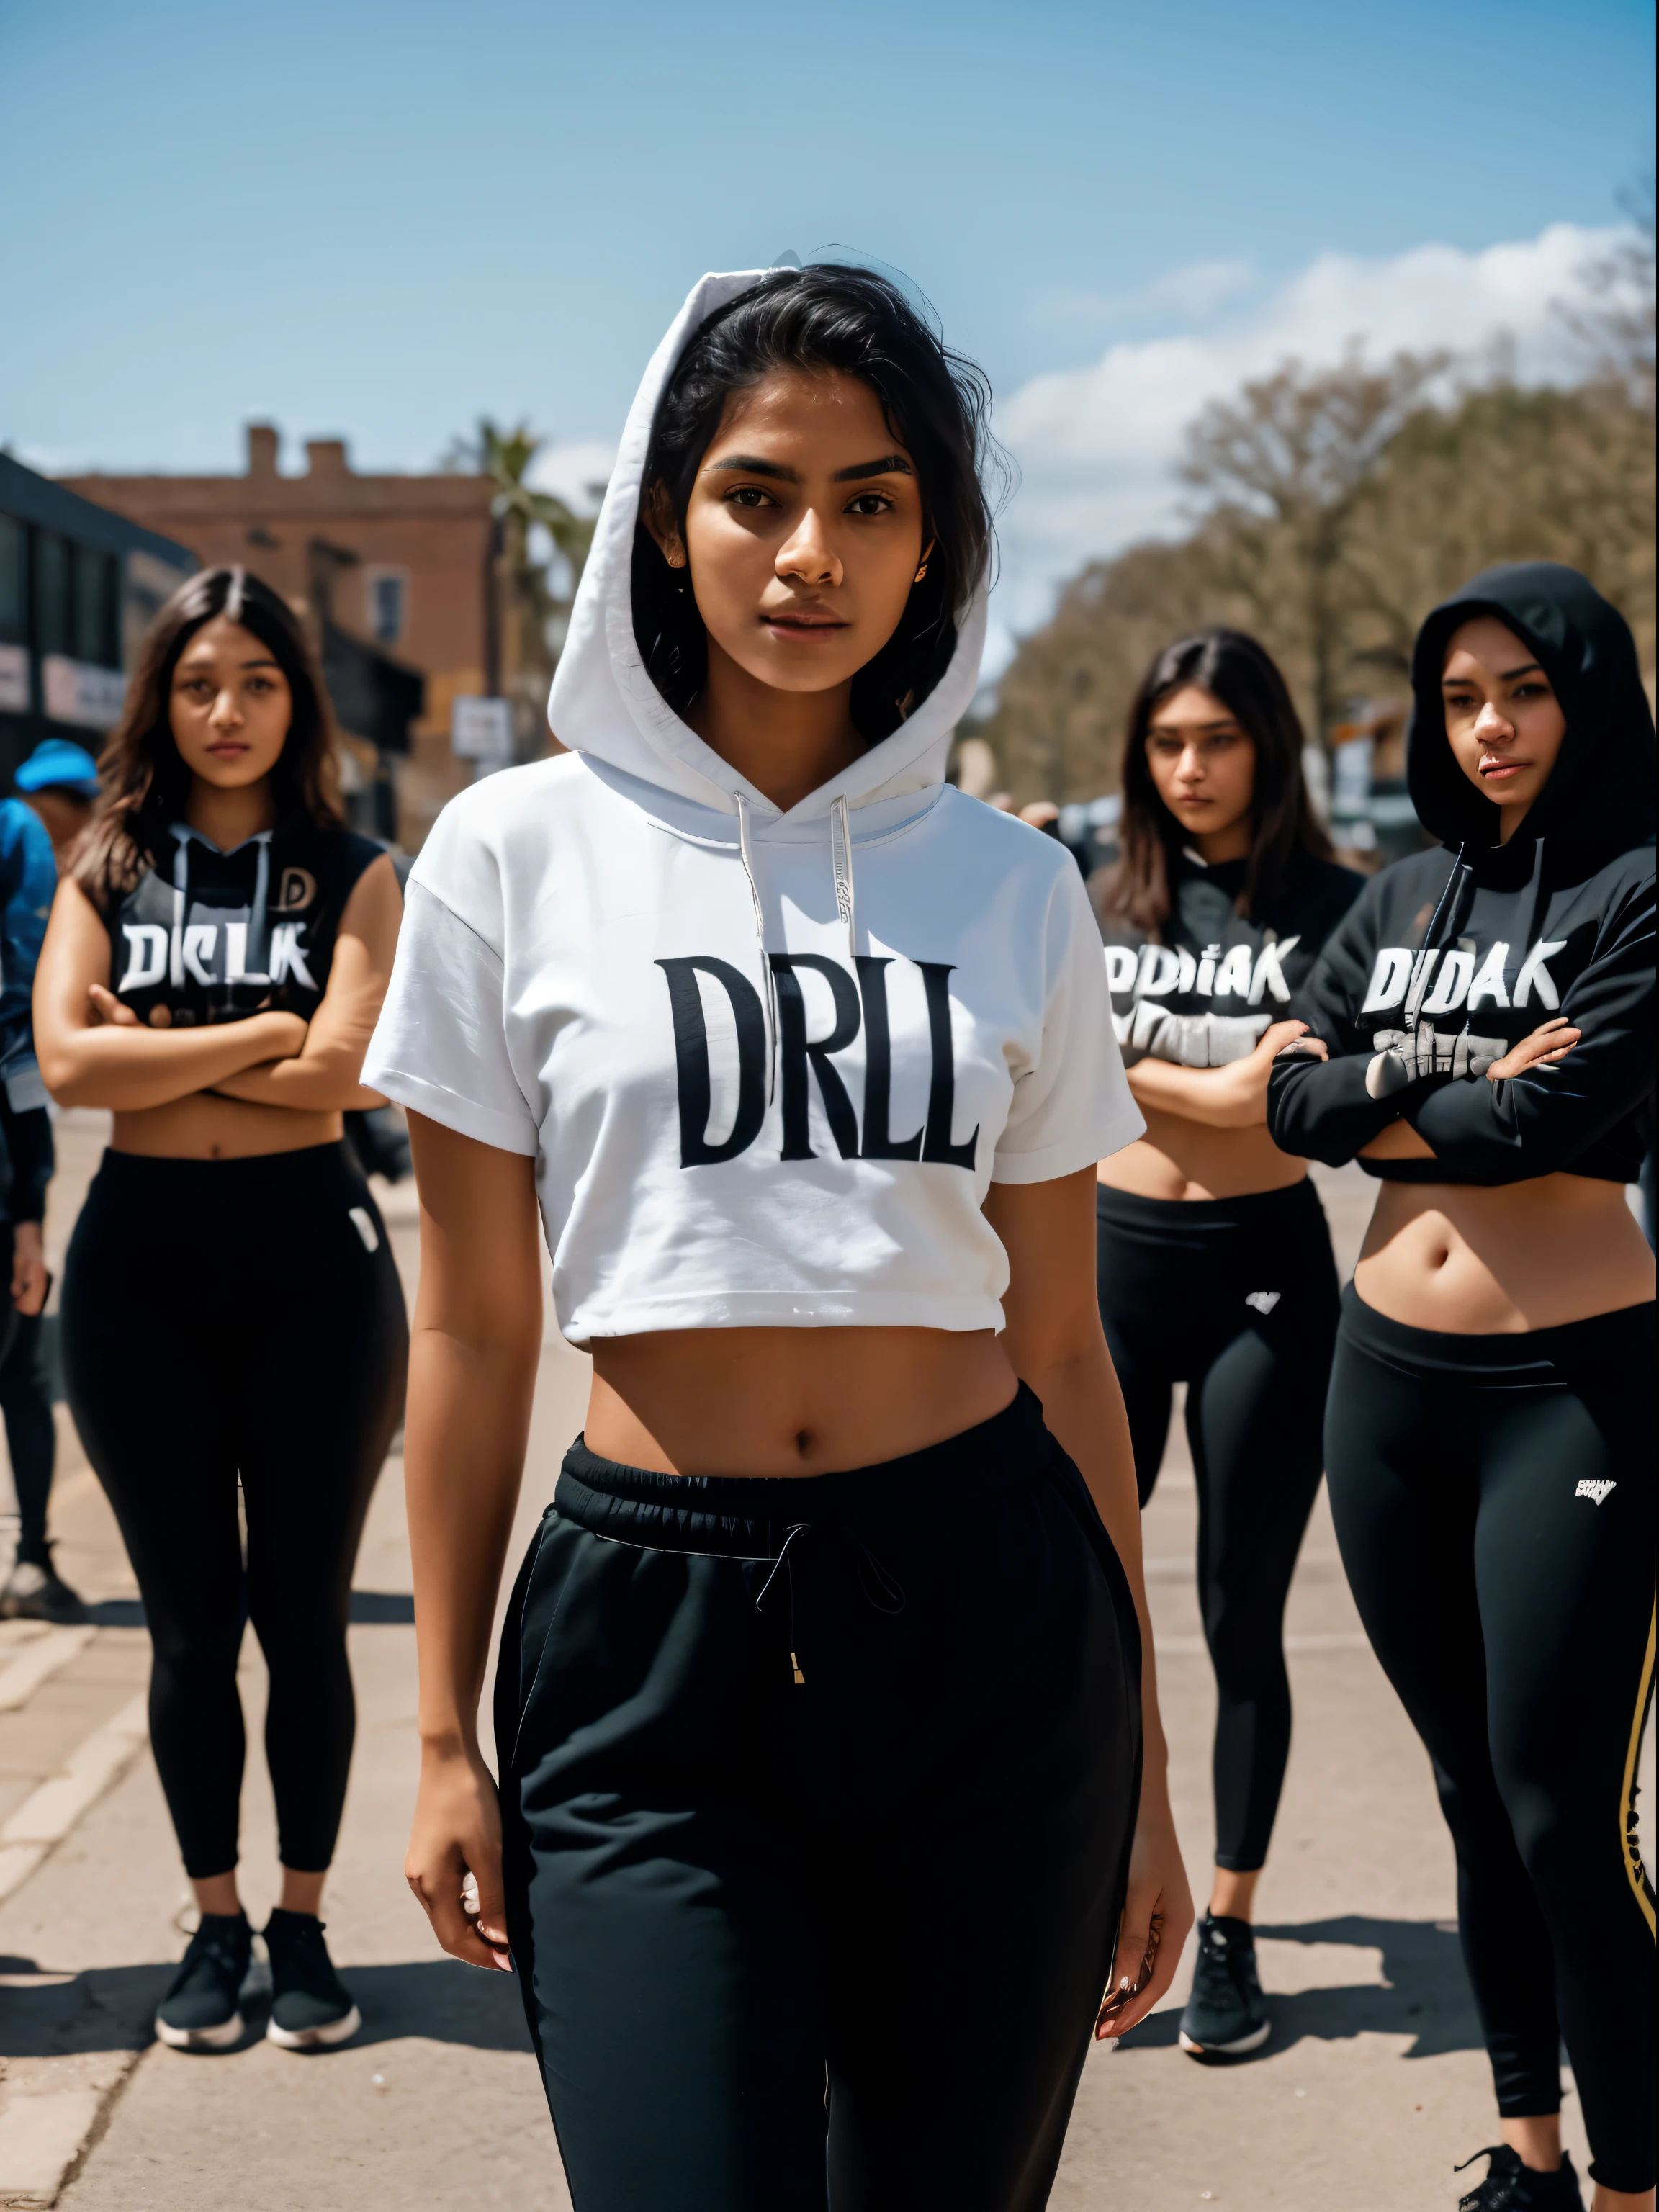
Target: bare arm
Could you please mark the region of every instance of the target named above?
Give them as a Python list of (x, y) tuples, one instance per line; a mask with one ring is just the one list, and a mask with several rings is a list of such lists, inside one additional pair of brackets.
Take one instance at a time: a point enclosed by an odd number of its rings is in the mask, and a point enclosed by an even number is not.
[(369, 865), (352, 890), (341, 918), (327, 988), (308, 1027), (302, 1052), (271, 1066), (250, 1068), (214, 1085), (221, 1094), (246, 1102), (310, 1110), (346, 1110), (377, 1106), (384, 1101), (360, 1082), (362, 1064), (389, 981), (402, 915), (402, 896), (391, 860), (384, 855)]
[[(1017, 1371), (1042, 1401), (1046, 1424), (1079, 1467), (1121, 1559), (1133, 1595), (1141, 1632), (1144, 1762), (1141, 1802), (1112, 1986), (1120, 2008), (1097, 2029), (1103, 2036), (1119, 2036), (1148, 2013), (1172, 1980), (1194, 1914), (1168, 1795), (1167, 1749), (1158, 1705), (1152, 1627), (1145, 1594), (1139, 1508), (1127, 1414), (1100, 1323), (1095, 1288), (1095, 1170), (1091, 1168), (1055, 1181), (1018, 1186), (992, 1184), (983, 1211), (1008, 1252), (1012, 1280), (1005, 1299), (1006, 1349)], [(1147, 1951), (1156, 1948), (1152, 1972), (1127, 2003), (1121, 2001), (1125, 1978), (1134, 1984)]]
[[(477, 1721), (490, 1630), (521, 1476), (541, 1339), (541, 1261), (532, 1160), (477, 1143), (411, 1111), (410, 1139), (420, 1200), (421, 1270), (411, 1343), (405, 1437), (405, 1476), (416, 1599), (422, 1774), (404, 1873), (447, 1952), (480, 1966), (507, 1966), (497, 1794), (479, 1747)], [(461, 1892), (468, 1871), (478, 1885), (477, 1917), (465, 1911)]]
[(1250, 1054), (1218, 1069), (1194, 1069), (1149, 1056), (1135, 1062), (1126, 1070), (1129, 1086), (1139, 1103), (1196, 1122), (1220, 1127), (1258, 1127), (1266, 1123), (1268, 1078), (1275, 1054), (1305, 1032), (1306, 1024), (1287, 1020), (1272, 1024)]
[(35, 1048), (46, 1086), (59, 1104), (137, 1111), (171, 1103), (235, 1076), (248, 1067), (297, 1054), (306, 1040), (306, 1024), (296, 1014), (263, 1012), (240, 1022), (179, 1030), (158, 1030), (101, 1018), (94, 989), (110, 1002), (110, 939), (100, 916), (78, 884), (68, 878), (59, 884), (37, 968), (33, 995)]

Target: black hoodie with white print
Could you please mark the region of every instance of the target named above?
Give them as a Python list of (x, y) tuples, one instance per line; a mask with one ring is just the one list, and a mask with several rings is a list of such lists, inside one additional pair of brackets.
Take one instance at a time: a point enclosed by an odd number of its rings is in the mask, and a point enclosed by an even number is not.
[[(1560, 1170), (1619, 1182), (1634, 1180), (1654, 1135), (1655, 731), (1627, 624), (1577, 571), (1552, 562), (1498, 567), (1478, 576), (1427, 618), (1415, 648), (1408, 774), (1418, 816), (1444, 848), (1399, 862), (1373, 879), (1333, 938), (1291, 1008), (1329, 1048), (1329, 1063), (1282, 1055), (1270, 1077), (1268, 1123), (1285, 1151), (1339, 1165), (1402, 1115), (1432, 1148), (1435, 1158), (1360, 1163), (1386, 1180), (1502, 1185)], [(1498, 810), (1462, 774), (1447, 740), (1440, 684), (1447, 641), (1460, 625), (1483, 613), (1495, 616), (1535, 654), (1561, 702), (1567, 726), (1554, 771), (1515, 836), (1500, 846)], [(1564, 1060), (1493, 1083), (1486, 1073), (1516, 1042), (1558, 1014), (1583, 1033)]]
[(1170, 911), (1155, 942), (1121, 916), (1107, 913), (1100, 919), (1116, 1031), (1126, 1066), (1147, 1056), (1194, 1068), (1221, 1067), (1253, 1053), (1269, 1024), (1288, 1016), (1293, 994), (1309, 975), (1328, 937), (1358, 895), (1364, 880), (1351, 871), (1300, 851), (1292, 854), (1273, 905), (1258, 918), (1237, 910), (1249, 864), (1243, 860), (1207, 866), (1190, 848), (1169, 854)]

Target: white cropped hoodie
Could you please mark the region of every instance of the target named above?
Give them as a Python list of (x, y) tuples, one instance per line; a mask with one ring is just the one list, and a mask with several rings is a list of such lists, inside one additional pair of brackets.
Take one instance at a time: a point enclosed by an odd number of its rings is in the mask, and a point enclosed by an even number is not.
[(549, 705), (565, 756), (491, 775), (446, 806), (414, 866), (392, 979), (363, 1072), (373, 1089), (483, 1144), (534, 1158), (561, 1328), (569, 1340), (718, 1326), (922, 1326), (953, 1330), (1000, 1328), (1007, 1260), (981, 1207), (989, 1182), (1031, 1183), (1079, 1170), (1142, 1133), (1115, 1040), (1103, 949), (1075, 863), (1060, 844), (942, 781), (952, 727), (975, 692), (986, 617), (982, 588), (961, 617), (955, 658), (933, 692), (896, 731), (786, 813), (732, 768), (667, 707), (646, 672), (633, 631), (629, 573), (644, 464), (659, 397), (702, 321), (758, 280), (750, 273), (708, 276), (694, 289), (649, 367), (629, 416)]

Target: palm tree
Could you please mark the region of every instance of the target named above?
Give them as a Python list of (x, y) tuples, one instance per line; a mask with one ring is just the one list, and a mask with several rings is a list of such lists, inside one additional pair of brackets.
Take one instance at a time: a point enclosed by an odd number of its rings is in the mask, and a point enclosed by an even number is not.
[[(465, 468), (492, 479), (497, 488), (491, 501), (499, 630), (501, 690), (514, 702), (517, 749), (522, 758), (540, 751), (548, 685), (561, 650), (574, 592), (591, 545), (595, 520), (579, 516), (559, 496), (534, 489), (524, 481), (532, 462), (545, 441), (532, 433), (526, 422), (504, 430), (488, 417), (480, 417), (475, 438), (453, 441), (445, 465)], [(550, 562), (535, 553), (532, 534), (538, 527), (546, 532), (569, 574), (567, 591), (556, 592), (550, 579)]]

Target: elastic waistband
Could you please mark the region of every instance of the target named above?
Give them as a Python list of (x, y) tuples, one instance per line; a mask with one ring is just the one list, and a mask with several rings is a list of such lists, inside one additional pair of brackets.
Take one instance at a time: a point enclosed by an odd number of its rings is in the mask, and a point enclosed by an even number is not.
[(282, 1152), (225, 1159), (158, 1157), (106, 1149), (96, 1177), (106, 1194), (164, 1205), (175, 1200), (197, 1202), (209, 1197), (233, 1202), (293, 1191), (343, 1168), (356, 1179), (361, 1175), (355, 1156), (343, 1139)]
[(870, 1531), (939, 1509), (959, 1514), (969, 1507), (963, 1491), (997, 1489), (1029, 1479), (1059, 1448), (1044, 1425), (1040, 1401), (1023, 1382), (1008, 1407), (972, 1429), (915, 1453), (865, 1468), (800, 1477), (686, 1476), (632, 1468), (595, 1455), (579, 1437), (565, 1455), (551, 1510), (593, 1534), (656, 1549), (689, 1551), (767, 1560), (781, 1555), (791, 1529), (804, 1523), (830, 1528), (850, 1523)]
[(1343, 1288), (1340, 1335), (1354, 1347), (1386, 1364), (1421, 1376), (1444, 1376), (1470, 1385), (1497, 1387), (1565, 1387), (1563, 1366), (1577, 1366), (1579, 1354), (1609, 1339), (1651, 1340), (1656, 1308), (1651, 1301), (1553, 1328), (1522, 1332), (1471, 1334), (1425, 1330), (1397, 1322), (1364, 1304), (1351, 1281)]
[(1302, 1217), (1323, 1224), (1323, 1211), (1311, 1176), (1304, 1176), (1297, 1182), (1273, 1190), (1210, 1200), (1166, 1200), (1122, 1191), (1105, 1183), (1097, 1183), (1097, 1218), (1115, 1228), (1153, 1233), (1161, 1237), (1206, 1235), (1234, 1230), (1253, 1235)]

